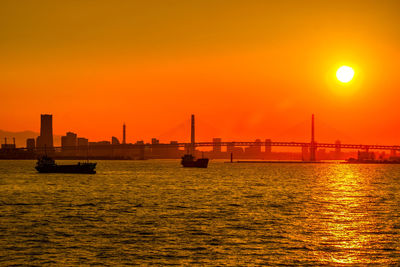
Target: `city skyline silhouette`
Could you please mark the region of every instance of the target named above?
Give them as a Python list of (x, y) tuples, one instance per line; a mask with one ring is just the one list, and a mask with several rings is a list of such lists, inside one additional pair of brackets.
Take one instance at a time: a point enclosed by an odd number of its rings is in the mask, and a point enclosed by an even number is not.
[[(0, 150), (0, 159), (30, 159), (44, 154), (63, 159), (78, 159), (90, 156), (99, 159), (138, 159), (179, 158), (185, 155), (198, 155), (206, 153), (207, 157), (215, 159), (225, 159), (229, 158), (232, 163), (234, 155), (237, 159), (275, 160), (290, 160), (294, 162), (314, 163), (318, 162), (322, 163), (326, 160), (341, 160), (345, 159), (350, 163), (357, 156), (358, 160), (386, 162), (398, 164), (399, 158), (400, 145), (396, 145), (349, 143), (342, 143), (339, 139), (334, 142), (319, 142), (316, 138), (315, 117), (312, 113), (310, 124), (310, 141), (291, 141), (264, 139), (258, 138), (254, 141), (246, 140), (223, 140), (215, 137), (210, 141), (197, 141), (195, 114), (190, 115), (190, 142), (186, 142), (177, 140), (165, 142), (153, 137), (150, 143), (140, 139), (135, 142), (127, 142), (126, 124), (122, 124), (122, 143), (117, 136), (112, 136), (110, 140), (94, 141), (69, 131), (61, 138), (61, 145), (54, 145), (53, 130), (53, 116), (49, 114), (41, 114), (40, 129), (40, 134), (34, 138), (26, 138), (26, 146), (17, 147), (15, 137), (12, 144), (7, 143), (7, 138), (5, 138)], [(349, 150), (345, 152), (341, 149)]]

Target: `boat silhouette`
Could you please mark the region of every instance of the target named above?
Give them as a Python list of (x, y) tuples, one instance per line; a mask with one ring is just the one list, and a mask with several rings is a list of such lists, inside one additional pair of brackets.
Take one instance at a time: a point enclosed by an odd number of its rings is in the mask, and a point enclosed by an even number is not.
[(207, 168), (208, 166), (209, 159), (207, 158), (200, 158), (195, 160), (195, 158), (193, 155), (189, 154), (185, 154), (182, 158), (181, 163), (183, 166), (184, 167), (192, 167), (203, 168)]
[(78, 162), (77, 164), (71, 165), (59, 165), (55, 163), (54, 159), (51, 159), (53, 158), (46, 156), (42, 156), (44, 157), (39, 158), (36, 164), (35, 169), (40, 173), (75, 173), (90, 174), (94, 174), (96, 173), (95, 168), (97, 164), (98, 163), (94, 163), (84, 162), (85, 163)]

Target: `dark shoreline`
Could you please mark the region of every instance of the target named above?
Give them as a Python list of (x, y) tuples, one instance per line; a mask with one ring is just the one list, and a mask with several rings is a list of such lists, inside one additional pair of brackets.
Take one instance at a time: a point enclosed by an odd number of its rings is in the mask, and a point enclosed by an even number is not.
[(277, 163), (284, 164), (288, 163), (293, 164), (315, 164), (313, 163), (320, 164), (332, 164), (337, 162), (318, 161), (268, 161), (258, 160), (260, 161), (254, 160), (248, 160), (250, 161), (245, 160), (244, 161), (240, 161), (226, 162), (224, 163)]

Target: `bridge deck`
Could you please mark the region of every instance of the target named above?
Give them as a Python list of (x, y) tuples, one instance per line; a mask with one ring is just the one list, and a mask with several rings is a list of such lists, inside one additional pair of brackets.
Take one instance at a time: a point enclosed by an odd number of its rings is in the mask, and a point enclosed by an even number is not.
[[(245, 142), (240, 141), (236, 142), (222, 142), (218, 143), (208, 142), (199, 142), (195, 143), (195, 147), (211, 147), (216, 145), (219, 146), (236, 146), (238, 147), (249, 146), (292, 147), (312, 147), (312, 144), (307, 142)], [(318, 148), (348, 149), (369, 150), (400, 150), (400, 145), (381, 145), (377, 144), (373, 145), (357, 144), (346, 144), (324, 143), (314, 143), (313, 147)], [(160, 144), (127, 144), (113, 145), (109, 144), (89, 145), (90, 149), (105, 149), (109, 148), (118, 149), (124, 148), (125, 149), (133, 149), (142, 147), (146, 147), (150, 148), (155, 147), (169, 147), (173, 148), (180, 147), (190, 147), (192, 143), (186, 143), (166, 144), (162, 143)], [(63, 149), (74, 149), (86, 150), (88, 147), (86, 146), (75, 146), (73, 147), (63, 147)], [(62, 148), (60, 146), (52, 148), (57, 150)], [(17, 148), (17, 150), (27, 150), (27, 148)]]

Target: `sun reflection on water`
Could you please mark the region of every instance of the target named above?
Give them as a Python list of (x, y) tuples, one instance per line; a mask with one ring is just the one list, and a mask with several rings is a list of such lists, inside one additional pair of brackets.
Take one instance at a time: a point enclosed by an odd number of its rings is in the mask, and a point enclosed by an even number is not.
[[(387, 238), (376, 220), (380, 198), (375, 197), (374, 190), (379, 190), (379, 188), (374, 188), (374, 184), (371, 180), (372, 176), (356, 167), (342, 164), (344, 165), (333, 165), (329, 168), (324, 168), (325, 174), (316, 176), (315, 184), (311, 187), (313, 191), (312, 195), (313, 201), (308, 210), (309, 216), (308, 220), (309, 230), (314, 233), (312, 243), (317, 247), (314, 251), (316, 257), (322, 263), (331, 263), (346, 264), (351, 263), (366, 264), (378, 261), (376, 258), (370, 260), (365, 253), (373, 247), (379, 251), (379, 249), (385, 249), (378, 240), (382, 241)], [(383, 257), (380, 263), (387, 263)]]

